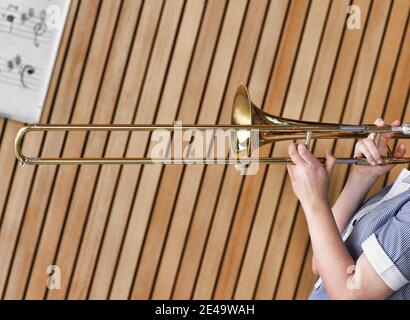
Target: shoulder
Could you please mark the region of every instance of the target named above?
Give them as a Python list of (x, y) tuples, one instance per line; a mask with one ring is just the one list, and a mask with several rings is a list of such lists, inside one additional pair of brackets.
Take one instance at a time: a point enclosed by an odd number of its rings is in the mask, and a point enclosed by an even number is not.
[(410, 226), (410, 190), (409, 193), (407, 196), (408, 200), (403, 205), (398, 212), (397, 211), (396, 217), (399, 221), (405, 224), (409, 224), (409, 228)]

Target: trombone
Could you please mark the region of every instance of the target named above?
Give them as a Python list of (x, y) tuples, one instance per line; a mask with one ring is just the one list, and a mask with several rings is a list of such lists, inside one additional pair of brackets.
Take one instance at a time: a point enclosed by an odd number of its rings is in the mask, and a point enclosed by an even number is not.
[[(92, 124), (80, 125), (55, 124), (49, 125), (30, 125), (21, 128), (15, 137), (14, 148), (16, 157), (21, 165), (58, 165), (75, 164), (79, 165), (122, 164), (220, 164), (256, 163), (272, 164), (293, 162), (289, 157), (252, 157), (253, 148), (252, 143), (256, 138), (259, 147), (264, 145), (281, 141), (291, 141), (304, 138), (306, 146), (311, 150), (312, 140), (318, 139), (366, 138), (369, 133), (375, 133), (375, 142), (378, 146), (382, 134), (394, 132), (396, 139), (410, 138), (410, 123), (395, 127), (388, 125), (381, 127), (371, 124), (356, 125), (325, 123), (295, 120), (274, 116), (263, 111), (252, 102), (247, 87), (242, 84), (238, 87), (233, 101), (232, 120), (230, 125), (184, 125), (177, 128), (181, 130), (230, 130), (230, 157), (214, 159), (200, 158), (177, 158), (157, 159), (146, 157), (128, 157), (108, 158), (104, 157), (86, 158), (82, 157), (74, 158), (59, 157), (55, 158), (47, 157), (30, 157), (23, 154), (22, 147), (24, 137), (30, 132), (69, 131), (124, 131), (128, 132), (139, 131), (153, 131), (159, 129), (175, 132), (176, 127), (172, 125), (141, 125), (133, 124), (121, 125), (117, 124), (101, 125)], [(354, 164), (364, 165), (369, 164), (365, 158), (336, 158), (336, 163), (343, 164)], [(384, 158), (384, 164), (401, 163), (410, 163), (410, 158), (396, 158), (389, 149), (388, 156)], [(320, 162), (324, 162), (325, 158), (319, 157)]]

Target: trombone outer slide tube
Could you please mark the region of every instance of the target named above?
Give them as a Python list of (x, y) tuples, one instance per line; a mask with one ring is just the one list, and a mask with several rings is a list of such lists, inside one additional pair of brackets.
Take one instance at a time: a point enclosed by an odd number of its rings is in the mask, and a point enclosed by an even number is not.
[[(179, 159), (172, 158), (164, 159), (140, 158), (32, 158), (24, 157), (22, 164), (26, 165), (99, 165), (103, 164), (107, 165), (118, 165), (137, 164), (141, 165), (146, 164), (155, 164), (159, 165), (168, 164), (198, 164), (196, 165), (213, 164), (229, 165), (238, 164), (247, 164), (252, 163), (269, 164), (292, 163), (292, 160), (288, 157), (281, 157), (271, 158), (267, 157), (259, 158), (244, 158), (240, 159), (232, 158), (207, 159), (201, 158), (193, 159), (195, 158)], [(368, 165), (366, 158), (336, 158), (336, 163), (339, 164), (364, 165)], [(396, 163), (410, 163), (410, 158), (384, 158), (385, 164)], [(327, 160), (323, 157), (317, 159), (323, 163)]]
[[(54, 165), (63, 164), (162, 164), (236, 164), (242, 162), (235, 158), (213, 159), (160, 159), (138, 158), (70, 158), (38, 158), (25, 156), (22, 151), (22, 143), (25, 135), (30, 132), (53, 131), (151, 131), (156, 129), (173, 130), (204, 130), (208, 129), (213, 130), (260, 130), (278, 132), (299, 132), (304, 131), (321, 132), (348, 131), (357, 133), (370, 132), (401, 132), (400, 138), (409, 138), (410, 126), (406, 125), (392, 129), (392, 126), (379, 127), (372, 125), (340, 125), (336, 124), (322, 126), (313, 124), (301, 125), (294, 127), (286, 125), (188, 125), (177, 126), (171, 125), (160, 125), (116, 124), (102, 125), (94, 124), (78, 125), (54, 124), (52, 125), (34, 125), (22, 127), (17, 134), (14, 144), (14, 150), (16, 157), (22, 165), (27, 164), (52, 164)], [(282, 157), (283, 158), (264, 158), (246, 159), (247, 162), (256, 162), (268, 164), (277, 163), (291, 163), (290, 159)], [(362, 159), (342, 158), (337, 158), (336, 163), (345, 164), (368, 164), (366, 160)], [(410, 158), (386, 158), (385, 163), (410, 163)], [(319, 159), (323, 162), (323, 158)]]

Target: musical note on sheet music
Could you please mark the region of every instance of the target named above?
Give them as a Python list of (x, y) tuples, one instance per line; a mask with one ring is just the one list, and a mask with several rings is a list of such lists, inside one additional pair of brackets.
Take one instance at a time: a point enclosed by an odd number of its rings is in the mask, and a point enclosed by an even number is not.
[(12, 34), (18, 37), (27, 39), (31, 38), (35, 46), (40, 46), (40, 41), (49, 42), (51, 37), (51, 30), (47, 30), (47, 12), (43, 9), (37, 12), (32, 6), (23, 11), (16, 5), (10, 4), (6, 7), (0, 7), (0, 32)]
[(39, 82), (39, 78), (38, 71), (35, 66), (28, 64), (24, 63), (22, 56), (18, 54), (13, 57), (8, 59), (3, 59), (0, 55), (0, 83), (11, 86), (34, 90), (38, 89)]
[(32, 123), (39, 121), (41, 113), (45, 100), (65, 22), (71, 0), (0, 0), (0, 115), (20, 121)]

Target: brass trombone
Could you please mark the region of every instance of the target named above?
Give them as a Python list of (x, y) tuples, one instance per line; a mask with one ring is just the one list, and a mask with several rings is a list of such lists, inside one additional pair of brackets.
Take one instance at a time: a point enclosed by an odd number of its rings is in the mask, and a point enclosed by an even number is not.
[[(152, 131), (159, 129), (175, 131), (175, 125), (138, 125), (134, 124), (124, 125), (113, 124), (107, 125), (96, 125), (92, 124), (78, 125), (57, 124), (53, 125), (33, 125), (22, 127), (15, 138), (14, 149), (16, 157), (22, 165), (39, 165), (44, 164), (52, 165), (75, 164), (156, 164), (160, 163), (167, 164), (238, 164), (238, 160), (248, 163), (256, 162), (268, 164), (292, 162), (289, 157), (252, 157), (252, 139), (256, 139), (259, 146), (280, 141), (304, 139), (306, 145), (310, 148), (314, 139), (364, 138), (371, 133), (375, 133), (375, 141), (377, 145), (383, 133), (395, 132), (395, 138), (410, 138), (410, 124), (394, 127), (387, 125), (383, 127), (378, 127), (374, 124), (354, 125), (322, 123), (294, 120), (274, 116), (263, 111), (252, 103), (248, 90), (245, 85), (240, 85), (237, 90), (233, 104), (231, 125), (185, 125), (177, 128), (183, 130), (230, 130), (230, 136), (231, 152), (230, 157), (215, 159), (202, 158), (198, 159), (187, 158), (183, 159), (172, 158), (163, 160), (144, 157), (136, 158), (57, 158), (29, 157), (23, 154), (22, 145), (25, 135), (30, 132), (63, 131)], [(337, 158), (335, 163), (344, 164), (368, 164), (365, 158)], [(410, 158), (397, 158), (389, 151), (388, 157), (384, 157), (384, 164), (397, 163), (410, 163)], [(239, 132), (246, 133), (245, 138), (239, 134)], [(320, 161), (324, 162), (326, 158), (320, 157)]]

